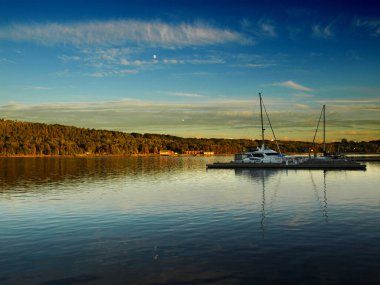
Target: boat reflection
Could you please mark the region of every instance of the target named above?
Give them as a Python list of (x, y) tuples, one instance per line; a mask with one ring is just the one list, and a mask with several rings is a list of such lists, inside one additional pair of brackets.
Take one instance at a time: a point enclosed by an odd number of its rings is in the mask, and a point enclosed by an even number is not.
[(285, 169), (235, 169), (235, 175), (238, 176), (245, 176), (251, 179), (251, 180), (260, 182), (268, 180), (287, 172), (289, 171)]
[(261, 198), (261, 213), (260, 226), (263, 238), (265, 234), (265, 220), (267, 215), (266, 212), (268, 207), (267, 203), (268, 203), (266, 195), (266, 183), (271, 180), (278, 177), (277, 184), (274, 188), (273, 194), (269, 201), (269, 207), (272, 206), (277, 197), (279, 187), (281, 179), (281, 175), (288, 170), (272, 169), (235, 169), (235, 176), (246, 176), (252, 181), (256, 183), (261, 184), (262, 193)]
[[(243, 176), (249, 179), (253, 184), (261, 186), (261, 204), (260, 202), (261, 210), (261, 216), (260, 225), (263, 236), (265, 233), (265, 226), (268, 213), (272, 211), (276, 208), (276, 200), (283, 184), (281, 181), (283, 176), (291, 176), (296, 173), (304, 178), (304, 180), (309, 181), (309, 179), (305, 179), (307, 175), (309, 175), (311, 185), (306, 185), (302, 188), (306, 190), (304, 191), (312, 190), (324, 221), (327, 225), (329, 217), (328, 212), (327, 180), (328, 171), (324, 170), (316, 172), (315, 170), (302, 171), (281, 169), (235, 169), (235, 176)], [(314, 178), (314, 176), (318, 176), (322, 173), (322, 177)]]

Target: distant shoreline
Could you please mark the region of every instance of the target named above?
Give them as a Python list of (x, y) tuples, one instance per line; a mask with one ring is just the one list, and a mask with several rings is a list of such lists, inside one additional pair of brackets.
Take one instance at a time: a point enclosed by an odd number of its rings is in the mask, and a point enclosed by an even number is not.
[(84, 157), (82, 158), (89, 157), (142, 157), (203, 157), (224, 156), (231, 156), (235, 154), (227, 154), (207, 155), (199, 154), (195, 155), (189, 154), (175, 154), (171, 155), (149, 154), (78, 154), (66, 155), (68, 154), (62, 155), (47, 155), (43, 154), (39, 155), (23, 155), (19, 154), (21, 155), (0, 155), (0, 158), (34, 158), (47, 157), (45, 158), (52, 157)]
[(170, 135), (156, 134), (123, 133), (123, 132), (79, 128), (72, 126), (54, 125), (16, 121), (0, 119), (0, 157), (99, 157), (148, 156), (186, 156), (231, 155), (259, 147), (263, 144), (273, 149), (280, 148), (283, 153), (290, 154), (306, 154), (310, 152), (321, 153), (325, 149), (330, 152), (363, 154), (380, 153), (380, 140), (356, 142), (343, 139), (339, 142), (331, 142), (323, 146), (319, 143), (296, 141), (280, 141), (275, 142), (271, 140), (234, 139), (212, 138), (183, 138)]
[[(195, 154), (197, 155), (189, 154), (174, 154), (170, 155), (150, 154), (78, 154), (66, 155), (68, 154), (62, 155), (47, 155), (43, 154), (37, 155), (23, 155), (20, 154), (16, 155), (0, 155), (0, 158), (75, 158), (84, 158), (107, 157), (203, 157), (226, 156), (232, 156), (235, 154), (217, 154), (211, 155)], [(358, 157), (362, 158), (366, 157), (370, 158), (373, 157), (380, 157), (380, 153), (346, 153), (345, 156), (349, 158), (354, 158)], [(289, 153), (289, 155), (298, 155), (302, 156), (304, 155), (308, 155), (308, 153)]]

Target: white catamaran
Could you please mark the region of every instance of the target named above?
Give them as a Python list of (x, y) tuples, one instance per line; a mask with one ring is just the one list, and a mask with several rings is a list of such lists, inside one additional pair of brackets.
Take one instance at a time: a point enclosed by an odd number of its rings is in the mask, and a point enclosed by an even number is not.
[[(260, 148), (258, 147), (253, 150), (251, 149), (244, 153), (240, 153), (235, 155), (234, 163), (269, 163), (273, 164), (290, 163), (295, 163), (295, 157), (288, 156), (281, 153), (267, 112), (262, 98), (261, 93), (259, 93), (260, 105), (261, 132), (262, 136), (262, 144)], [(277, 146), (278, 151), (271, 149), (265, 145), (265, 140), (264, 133), (265, 131), (263, 119), (263, 107), (267, 117), (269, 125), (270, 125), (274, 139)]]

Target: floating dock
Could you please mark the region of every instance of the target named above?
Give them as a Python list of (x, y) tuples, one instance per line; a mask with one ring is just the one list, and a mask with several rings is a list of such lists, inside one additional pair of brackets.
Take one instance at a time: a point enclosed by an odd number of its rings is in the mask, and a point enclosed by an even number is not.
[(347, 160), (353, 161), (364, 162), (380, 162), (380, 155), (368, 155), (366, 156), (346, 156)]
[(354, 161), (338, 160), (333, 160), (325, 161), (316, 159), (312, 159), (298, 164), (271, 163), (237, 163), (233, 162), (225, 163), (219, 163), (207, 164), (207, 169), (297, 169), (330, 170), (334, 169), (337, 170), (366, 170), (366, 165)]

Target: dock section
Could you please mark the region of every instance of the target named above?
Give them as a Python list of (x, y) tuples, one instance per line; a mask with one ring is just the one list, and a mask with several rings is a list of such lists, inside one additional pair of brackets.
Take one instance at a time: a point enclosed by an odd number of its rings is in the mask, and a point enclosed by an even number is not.
[(337, 170), (366, 170), (366, 165), (354, 161), (334, 160), (325, 161), (314, 159), (313, 159), (297, 164), (271, 163), (236, 163), (232, 162), (226, 163), (219, 163), (207, 164), (207, 169), (301, 169), (330, 170), (334, 169)]

